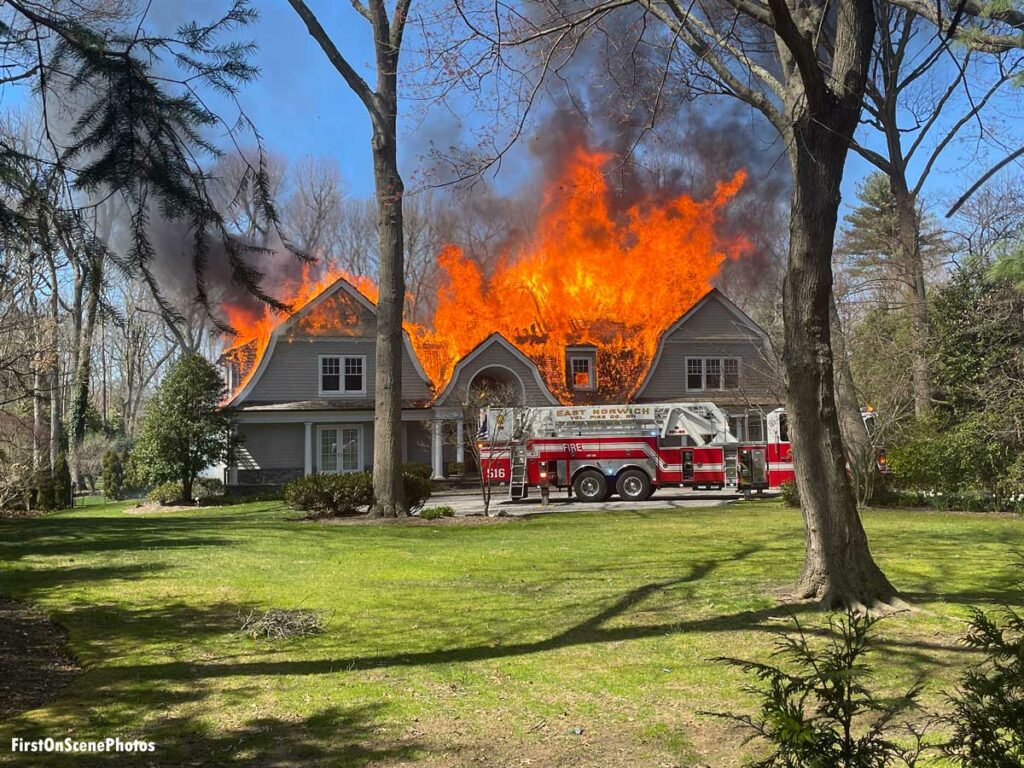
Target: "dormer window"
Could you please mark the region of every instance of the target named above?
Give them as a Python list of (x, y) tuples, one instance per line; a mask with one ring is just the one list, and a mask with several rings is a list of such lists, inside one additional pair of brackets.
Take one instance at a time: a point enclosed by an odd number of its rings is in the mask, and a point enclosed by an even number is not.
[(319, 359), (319, 395), (360, 395), (366, 393), (365, 366), (366, 356), (336, 355), (321, 355)]
[(593, 359), (588, 356), (582, 356), (578, 357), (571, 357), (570, 361), (573, 389), (582, 390), (591, 390), (595, 388), (593, 363)]

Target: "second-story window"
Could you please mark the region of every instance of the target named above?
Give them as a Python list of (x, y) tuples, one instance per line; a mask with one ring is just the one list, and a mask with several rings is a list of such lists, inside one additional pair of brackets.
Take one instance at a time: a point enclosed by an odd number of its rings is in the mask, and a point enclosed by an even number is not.
[(570, 360), (573, 388), (579, 390), (594, 389), (594, 377), (593, 362), (591, 358), (587, 357), (572, 357)]
[(735, 358), (686, 358), (686, 388), (691, 391), (714, 390), (734, 390), (740, 388), (740, 373), (739, 360)]
[(320, 394), (340, 394), (344, 395), (365, 394), (366, 390), (365, 381), (365, 356), (324, 355), (320, 357)]

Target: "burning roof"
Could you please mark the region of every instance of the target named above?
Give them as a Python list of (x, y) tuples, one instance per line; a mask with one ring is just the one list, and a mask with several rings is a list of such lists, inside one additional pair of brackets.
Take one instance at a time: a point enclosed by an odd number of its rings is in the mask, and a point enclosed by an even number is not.
[[(724, 209), (745, 182), (743, 171), (720, 183), (711, 197), (698, 201), (687, 195), (649, 196), (616, 211), (605, 172), (612, 156), (580, 147), (544, 191), (539, 219), (531, 236), (501, 254), (494, 269), (487, 274), (455, 245), (446, 246), (437, 258), (441, 277), (437, 305), (430, 327), (406, 323), (406, 329), (421, 365), (438, 393), (445, 387), (457, 362), (495, 331), (535, 362), (552, 392), (563, 401), (571, 401), (565, 377), (565, 347), (592, 343), (597, 349), (600, 391), (593, 395), (598, 399), (622, 397), (632, 391), (651, 365), (660, 335), (708, 291), (724, 260), (747, 254), (751, 245), (741, 238), (726, 238), (716, 231)], [(378, 293), (371, 279), (330, 269), (317, 279), (305, 272), (299, 285), (278, 287), (301, 317), (294, 330), (309, 335), (354, 335), (359, 313), (300, 311), (338, 279), (349, 281), (368, 302), (374, 302)], [(227, 306), (224, 313), (240, 336), (226, 356), (245, 363), (235, 391), (244, 386), (266, 349), (271, 333), (287, 319), (263, 307), (258, 314)]]

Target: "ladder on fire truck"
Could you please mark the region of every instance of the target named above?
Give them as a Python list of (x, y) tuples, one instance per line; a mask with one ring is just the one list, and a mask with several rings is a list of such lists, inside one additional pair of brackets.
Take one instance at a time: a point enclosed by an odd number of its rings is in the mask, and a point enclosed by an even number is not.
[(525, 447), (520, 444), (512, 447), (511, 456), (510, 476), (508, 494), (509, 500), (513, 501), (525, 498), (527, 493), (526, 486), (526, 468)]

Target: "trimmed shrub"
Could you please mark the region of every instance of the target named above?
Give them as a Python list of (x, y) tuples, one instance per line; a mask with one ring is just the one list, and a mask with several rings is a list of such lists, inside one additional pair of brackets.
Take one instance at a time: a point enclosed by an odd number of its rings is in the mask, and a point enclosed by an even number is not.
[(148, 485), (141, 467), (134, 454), (126, 450), (120, 453), (120, 459), (123, 470), (123, 484), (122, 491), (125, 497), (134, 496), (141, 496), (146, 489)]
[(420, 519), (432, 520), (444, 517), (453, 517), (456, 511), (451, 506), (443, 505), (441, 506), (436, 506), (423, 508), (419, 513)]
[(64, 453), (58, 453), (54, 467), (53, 476), (53, 503), (55, 509), (64, 509), (73, 506), (72, 485), (70, 470)]
[(102, 473), (103, 489), (106, 499), (115, 500), (122, 498), (124, 489), (124, 470), (120, 456), (115, 450), (109, 450), (104, 453), (102, 463), (103, 468)]
[(424, 477), (418, 474), (404, 473), (403, 478), (404, 499), (411, 513), (420, 509), (430, 497), (432, 493), (432, 483), (429, 477)]
[[(286, 504), (293, 509), (305, 512), (311, 519), (356, 514), (373, 503), (374, 498), (371, 472), (355, 472), (355, 473), (311, 475), (291, 481), (283, 487), (282, 497)], [(431, 480), (420, 475), (407, 472), (403, 474), (403, 485), (406, 501), (411, 511), (419, 510), (430, 497), (432, 490)]]
[(460, 477), (464, 475), (466, 470), (465, 463), (461, 462), (450, 462), (447, 467), (447, 475), (451, 477)]
[(368, 471), (342, 474), (324, 474), (312, 475), (291, 481), (284, 486), (282, 496), (285, 503), (293, 509), (306, 512), (309, 517), (318, 518), (355, 514), (373, 502), (372, 476)]
[(56, 508), (55, 499), (55, 491), (53, 477), (49, 469), (44, 468), (37, 470), (33, 476), (29, 496), (29, 505), (31, 509), (42, 511), (49, 511)]
[(147, 495), (147, 499), (164, 506), (187, 503), (192, 501), (183, 499), (183, 489), (181, 483), (177, 481), (168, 481), (159, 484), (152, 488)]
[(784, 506), (794, 508), (800, 508), (801, 504), (800, 500), (799, 491), (795, 481), (785, 481), (780, 485), (781, 497)]
[(225, 495), (225, 490), (223, 482), (216, 478), (204, 478), (196, 478), (193, 487), (193, 496), (198, 500), (213, 497), (219, 497)]
[(417, 462), (408, 462), (403, 465), (403, 474), (410, 474), (419, 476), (429, 480), (433, 473), (431, 467), (425, 463)]

